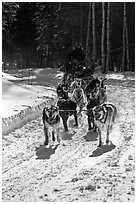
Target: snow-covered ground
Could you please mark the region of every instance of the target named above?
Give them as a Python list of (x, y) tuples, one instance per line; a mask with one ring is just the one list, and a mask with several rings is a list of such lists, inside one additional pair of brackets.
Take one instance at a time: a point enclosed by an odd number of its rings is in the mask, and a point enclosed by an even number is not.
[[(20, 72), (15, 71), (15, 73), (13, 74), (6, 73), (2, 72), (2, 118), (5, 118), (18, 113), (28, 107), (36, 106), (36, 105), (41, 103), (47, 98), (55, 98), (56, 95), (55, 90), (55, 84), (52, 84), (52, 81), (56, 79), (56, 84), (60, 79), (63, 73), (59, 73), (57, 70), (51, 71), (50, 70), (52, 69), (42, 70), (44, 69), (39, 69), (35, 71), (35, 75), (33, 76), (26, 76), (20, 75)], [(29, 84), (35, 79), (36, 79), (37, 83), (34, 80), (33, 85)], [(40, 84), (43, 82), (42, 87)]]
[[(43, 145), (44, 141), (43, 125), (41, 117), (31, 121), (22, 127), (2, 137), (2, 187), (2, 198), (4, 202), (131, 202), (135, 201), (135, 82), (135, 78), (130, 74), (123, 75), (118, 73), (114, 74), (109, 73), (106, 77), (109, 79), (106, 81), (108, 100), (114, 103), (118, 110), (118, 116), (110, 137), (111, 142), (108, 146), (104, 143), (101, 149), (97, 147), (98, 141), (97, 132), (88, 132), (87, 121), (87, 116), (83, 114), (81, 122), (78, 128), (73, 127), (73, 117), (69, 121), (69, 133), (64, 133), (62, 123), (60, 128), (61, 140), (61, 145), (51, 145), (48, 149)], [(33, 106), (37, 103), (40, 103), (48, 97), (56, 97), (55, 88), (57, 84), (61, 79), (62, 73), (57, 70), (45, 69), (32, 70), (28, 77), (29, 70), (16, 72), (11, 70), (6, 77), (3, 72), (3, 96), (2, 103), (5, 116), (6, 117), (19, 111), (28, 106)], [(103, 141), (105, 140), (103, 133)]]

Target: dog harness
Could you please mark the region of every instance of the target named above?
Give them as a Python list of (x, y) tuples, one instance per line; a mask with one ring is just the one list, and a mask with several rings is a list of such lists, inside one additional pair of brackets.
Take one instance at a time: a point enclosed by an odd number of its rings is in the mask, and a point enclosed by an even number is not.
[(103, 117), (98, 119), (101, 123), (105, 123), (108, 115), (108, 112), (104, 110), (103, 106), (102, 108), (103, 112)]
[(51, 126), (57, 123), (58, 121), (59, 123), (60, 118), (57, 114), (56, 118), (54, 115), (52, 118), (48, 118), (47, 121)]

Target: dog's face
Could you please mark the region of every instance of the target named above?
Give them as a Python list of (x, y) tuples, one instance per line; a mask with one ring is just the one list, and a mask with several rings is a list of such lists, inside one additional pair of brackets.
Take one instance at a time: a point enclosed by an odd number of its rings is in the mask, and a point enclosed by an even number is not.
[(96, 106), (92, 109), (93, 113), (94, 116), (96, 120), (100, 119), (104, 113), (103, 109), (101, 105), (97, 106)]
[(75, 88), (81, 88), (82, 87), (82, 83), (83, 83), (82, 79), (78, 79), (78, 77), (76, 80), (72, 82), (72, 84), (74, 87)]
[(73, 96), (74, 94), (74, 96), (78, 101), (82, 96), (82, 89), (81, 88), (78, 88), (74, 89), (74, 90), (72, 94)]
[(59, 110), (58, 106), (51, 105), (50, 107), (45, 107), (44, 112), (47, 117), (48, 120), (51, 121), (55, 118), (57, 118), (55, 117), (59, 114)]

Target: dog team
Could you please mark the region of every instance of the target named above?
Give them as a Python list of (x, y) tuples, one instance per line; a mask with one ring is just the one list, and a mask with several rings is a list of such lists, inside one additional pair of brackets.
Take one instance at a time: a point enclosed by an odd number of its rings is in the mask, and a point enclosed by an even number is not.
[(106, 143), (109, 144), (109, 135), (116, 117), (117, 113), (117, 109), (113, 103), (107, 102), (107, 98), (106, 87), (104, 84), (105, 78), (100, 77), (96, 78), (91, 78), (88, 83), (84, 80), (79, 78), (72, 79), (71, 74), (69, 74), (66, 80), (62, 80), (62, 82), (58, 84), (56, 91), (57, 93), (57, 103), (48, 107), (43, 108), (43, 114), (42, 118), (44, 126), (44, 130), (45, 140), (44, 145), (48, 145), (50, 137), (51, 135), (52, 141), (60, 142), (60, 135), (59, 131), (61, 119), (64, 127), (64, 131), (68, 131), (68, 127), (67, 123), (69, 116), (73, 115), (75, 120), (74, 126), (78, 126), (78, 117), (82, 117), (82, 111), (86, 112), (87, 117), (88, 129), (90, 131), (97, 131), (99, 140), (98, 146), (102, 146), (102, 140), (101, 136), (103, 127), (105, 127), (106, 131)]

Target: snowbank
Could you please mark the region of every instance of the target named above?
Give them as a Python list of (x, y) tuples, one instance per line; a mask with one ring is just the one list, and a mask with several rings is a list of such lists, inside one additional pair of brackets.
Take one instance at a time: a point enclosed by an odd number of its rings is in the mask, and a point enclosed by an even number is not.
[[(23, 77), (23, 73), (18, 71), (18, 73), (11, 74), (5, 73), (2, 74), (2, 133), (5, 135), (9, 133), (11, 131), (17, 128), (19, 128), (23, 125), (29, 121), (36, 118), (42, 114), (42, 110), (45, 105), (50, 103), (53, 102), (53, 99), (56, 98), (55, 86), (59, 81), (59, 80), (62, 76), (62, 74), (55, 70), (51, 71), (51, 69), (38, 69), (40, 70), (35, 70), (35, 75), (32, 79), (36, 78), (38, 83), (33, 85), (29, 85), (23, 82), (22, 80), (27, 78), (27, 76)], [(42, 80), (45, 81), (45, 85), (43, 86), (38, 85)], [(54, 83), (51, 82), (54, 80)]]

